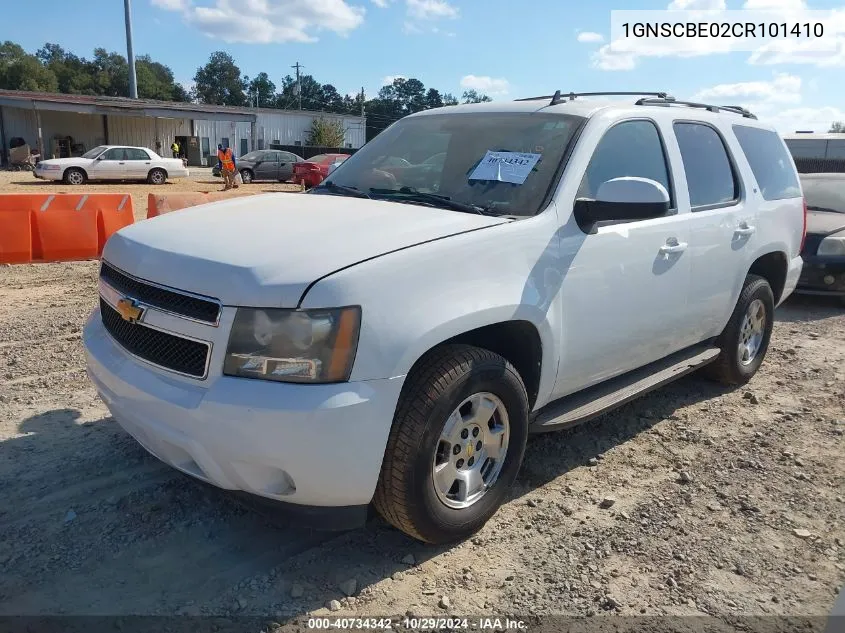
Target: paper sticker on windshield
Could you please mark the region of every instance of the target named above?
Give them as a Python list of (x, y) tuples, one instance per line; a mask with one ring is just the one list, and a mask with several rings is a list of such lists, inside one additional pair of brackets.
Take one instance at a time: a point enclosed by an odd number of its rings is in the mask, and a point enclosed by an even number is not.
[(533, 168), (541, 158), (541, 154), (533, 153), (503, 152), (494, 152), (488, 150), (484, 157), (469, 176), (469, 180), (500, 181), (520, 185), (524, 183)]

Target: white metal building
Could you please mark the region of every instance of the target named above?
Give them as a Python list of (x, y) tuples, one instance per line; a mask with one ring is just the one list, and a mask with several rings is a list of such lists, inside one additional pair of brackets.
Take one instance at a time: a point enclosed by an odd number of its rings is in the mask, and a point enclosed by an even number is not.
[(321, 116), (341, 122), (345, 131), (345, 147), (357, 149), (364, 144), (366, 124), (364, 117), (269, 109), (243, 108), (116, 98), (0, 90), (0, 158), (5, 160), (11, 139), (20, 138), (48, 158), (68, 150), (66, 138), (72, 138), (72, 153), (79, 153), (101, 144), (122, 144), (146, 147), (167, 156), (173, 141), (195, 146), (195, 152), (188, 155), (191, 164), (212, 164), (218, 143), (232, 148), (237, 156), (274, 144), (291, 145), (304, 145), (313, 120)]

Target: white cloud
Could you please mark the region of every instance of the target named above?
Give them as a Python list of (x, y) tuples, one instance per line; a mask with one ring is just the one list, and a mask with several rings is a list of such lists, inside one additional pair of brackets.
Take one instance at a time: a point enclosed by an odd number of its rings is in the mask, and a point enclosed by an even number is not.
[(746, 0), (742, 8), (753, 10), (799, 10), (807, 8), (805, 0)]
[(577, 42), (588, 43), (600, 43), (604, 41), (604, 37), (602, 34), (594, 32), (585, 31), (578, 33), (577, 38)]
[(432, 20), (446, 18), (456, 18), (459, 13), (458, 9), (445, 0), (406, 0), (408, 16), (415, 19), (424, 20)]
[(740, 101), (740, 105), (787, 103), (797, 103), (801, 102), (802, 79), (797, 76), (783, 73), (775, 75), (774, 79), (770, 81), (755, 81), (726, 84), (720, 84), (700, 91), (692, 98), (698, 101), (724, 103), (728, 101)]
[(209, 4), (196, 4), (191, 0), (153, 0), (156, 5), (167, 10), (181, 11), (186, 22), (208, 36), (228, 42), (262, 43), (313, 42), (318, 39), (313, 33), (328, 30), (344, 36), (362, 24), (365, 12), (365, 8), (352, 6), (345, 0), (315, 0), (308, 2), (293, 0), (214, 0)]
[(725, 0), (674, 0), (666, 7), (670, 10), (724, 10), (726, 6)]
[(392, 0), (371, 0), (371, 2), (375, 5), (380, 8), (387, 8), (391, 1)]
[[(693, 96), (693, 100), (726, 105), (738, 105), (748, 108), (762, 121), (772, 125), (782, 133), (792, 133), (798, 130), (827, 131), (833, 121), (845, 120), (845, 110), (834, 106), (823, 106), (813, 107), (803, 104), (803, 82), (799, 76), (782, 73), (774, 75), (771, 81), (755, 81), (716, 85), (701, 90)], [(809, 83), (812, 91), (813, 79)]]
[(496, 95), (503, 95), (508, 93), (510, 89), (510, 85), (507, 79), (501, 78), (493, 78), (489, 76), (476, 76), (471, 74), (463, 77), (460, 82), (460, 86), (467, 90), (471, 89), (491, 96)]

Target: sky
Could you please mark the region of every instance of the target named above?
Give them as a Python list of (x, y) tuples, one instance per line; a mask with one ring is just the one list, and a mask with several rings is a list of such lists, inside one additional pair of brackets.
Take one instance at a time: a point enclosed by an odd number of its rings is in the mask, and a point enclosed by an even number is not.
[[(177, 80), (189, 86), (196, 71), (216, 49), (231, 53), (245, 76), (266, 71), (278, 86), (297, 61), (320, 82), (333, 84), (343, 94), (364, 91), (369, 98), (394, 77), (415, 77), (428, 86), (459, 96), (465, 89), (476, 89), (498, 100), (573, 91), (666, 91), (678, 98), (744, 106), (785, 133), (801, 130), (826, 131), (833, 121), (845, 119), (845, 3), (828, 0), (623, 0), (343, 0), (132, 0), (135, 55), (146, 54), (171, 67)], [(611, 11), (619, 8), (643, 10), (692, 10), (697, 9), (766, 10), (790, 20), (802, 9), (835, 10), (826, 24), (824, 53), (808, 54), (796, 40), (781, 43), (774, 50), (764, 43), (750, 43), (743, 51), (713, 40), (696, 40), (692, 51), (666, 42), (655, 46), (644, 40), (611, 41)], [(87, 0), (82, 3), (59, 0), (39, 0), (39, 19), (32, 19), (31, 3), (2, 0), (4, 24), (15, 28), (0, 29), (0, 39), (12, 39), (32, 53), (49, 40), (79, 55), (90, 57), (95, 46), (126, 54), (123, 6), (121, 0)]]

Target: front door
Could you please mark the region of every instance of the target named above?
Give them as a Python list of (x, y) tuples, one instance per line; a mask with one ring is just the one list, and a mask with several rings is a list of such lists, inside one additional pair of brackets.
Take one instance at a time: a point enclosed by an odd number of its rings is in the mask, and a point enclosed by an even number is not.
[(630, 222), (606, 223), (585, 234), (571, 217), (561, 234), (559, 273), (563, 279), (559, 298), (562, 313), (561, 360), (554, 397), (561, 397), (660, 359), (691, 344), (686, 305), (691, 261), (685, 250), (689, 241), (688, 215), (678, 208), (668, 166), (665, 144), (655, 122), (637, 119), (616, 123), (603, 134), (590, 159), (576, 196), (560, 201), (561, 211), (569, 214), (576, 198), (595, 198), (599, 185), (614, 178), (629, 176), (648, 178), (662, 184), (670, 194), (670, 210), (665, 216)]
[(130, 178), (126, 174), (128, 169), (126, 161), (125, 148), (111, 148), (94, 160), (89, 168), (89, 177), (93, 180), (112, 180)]

